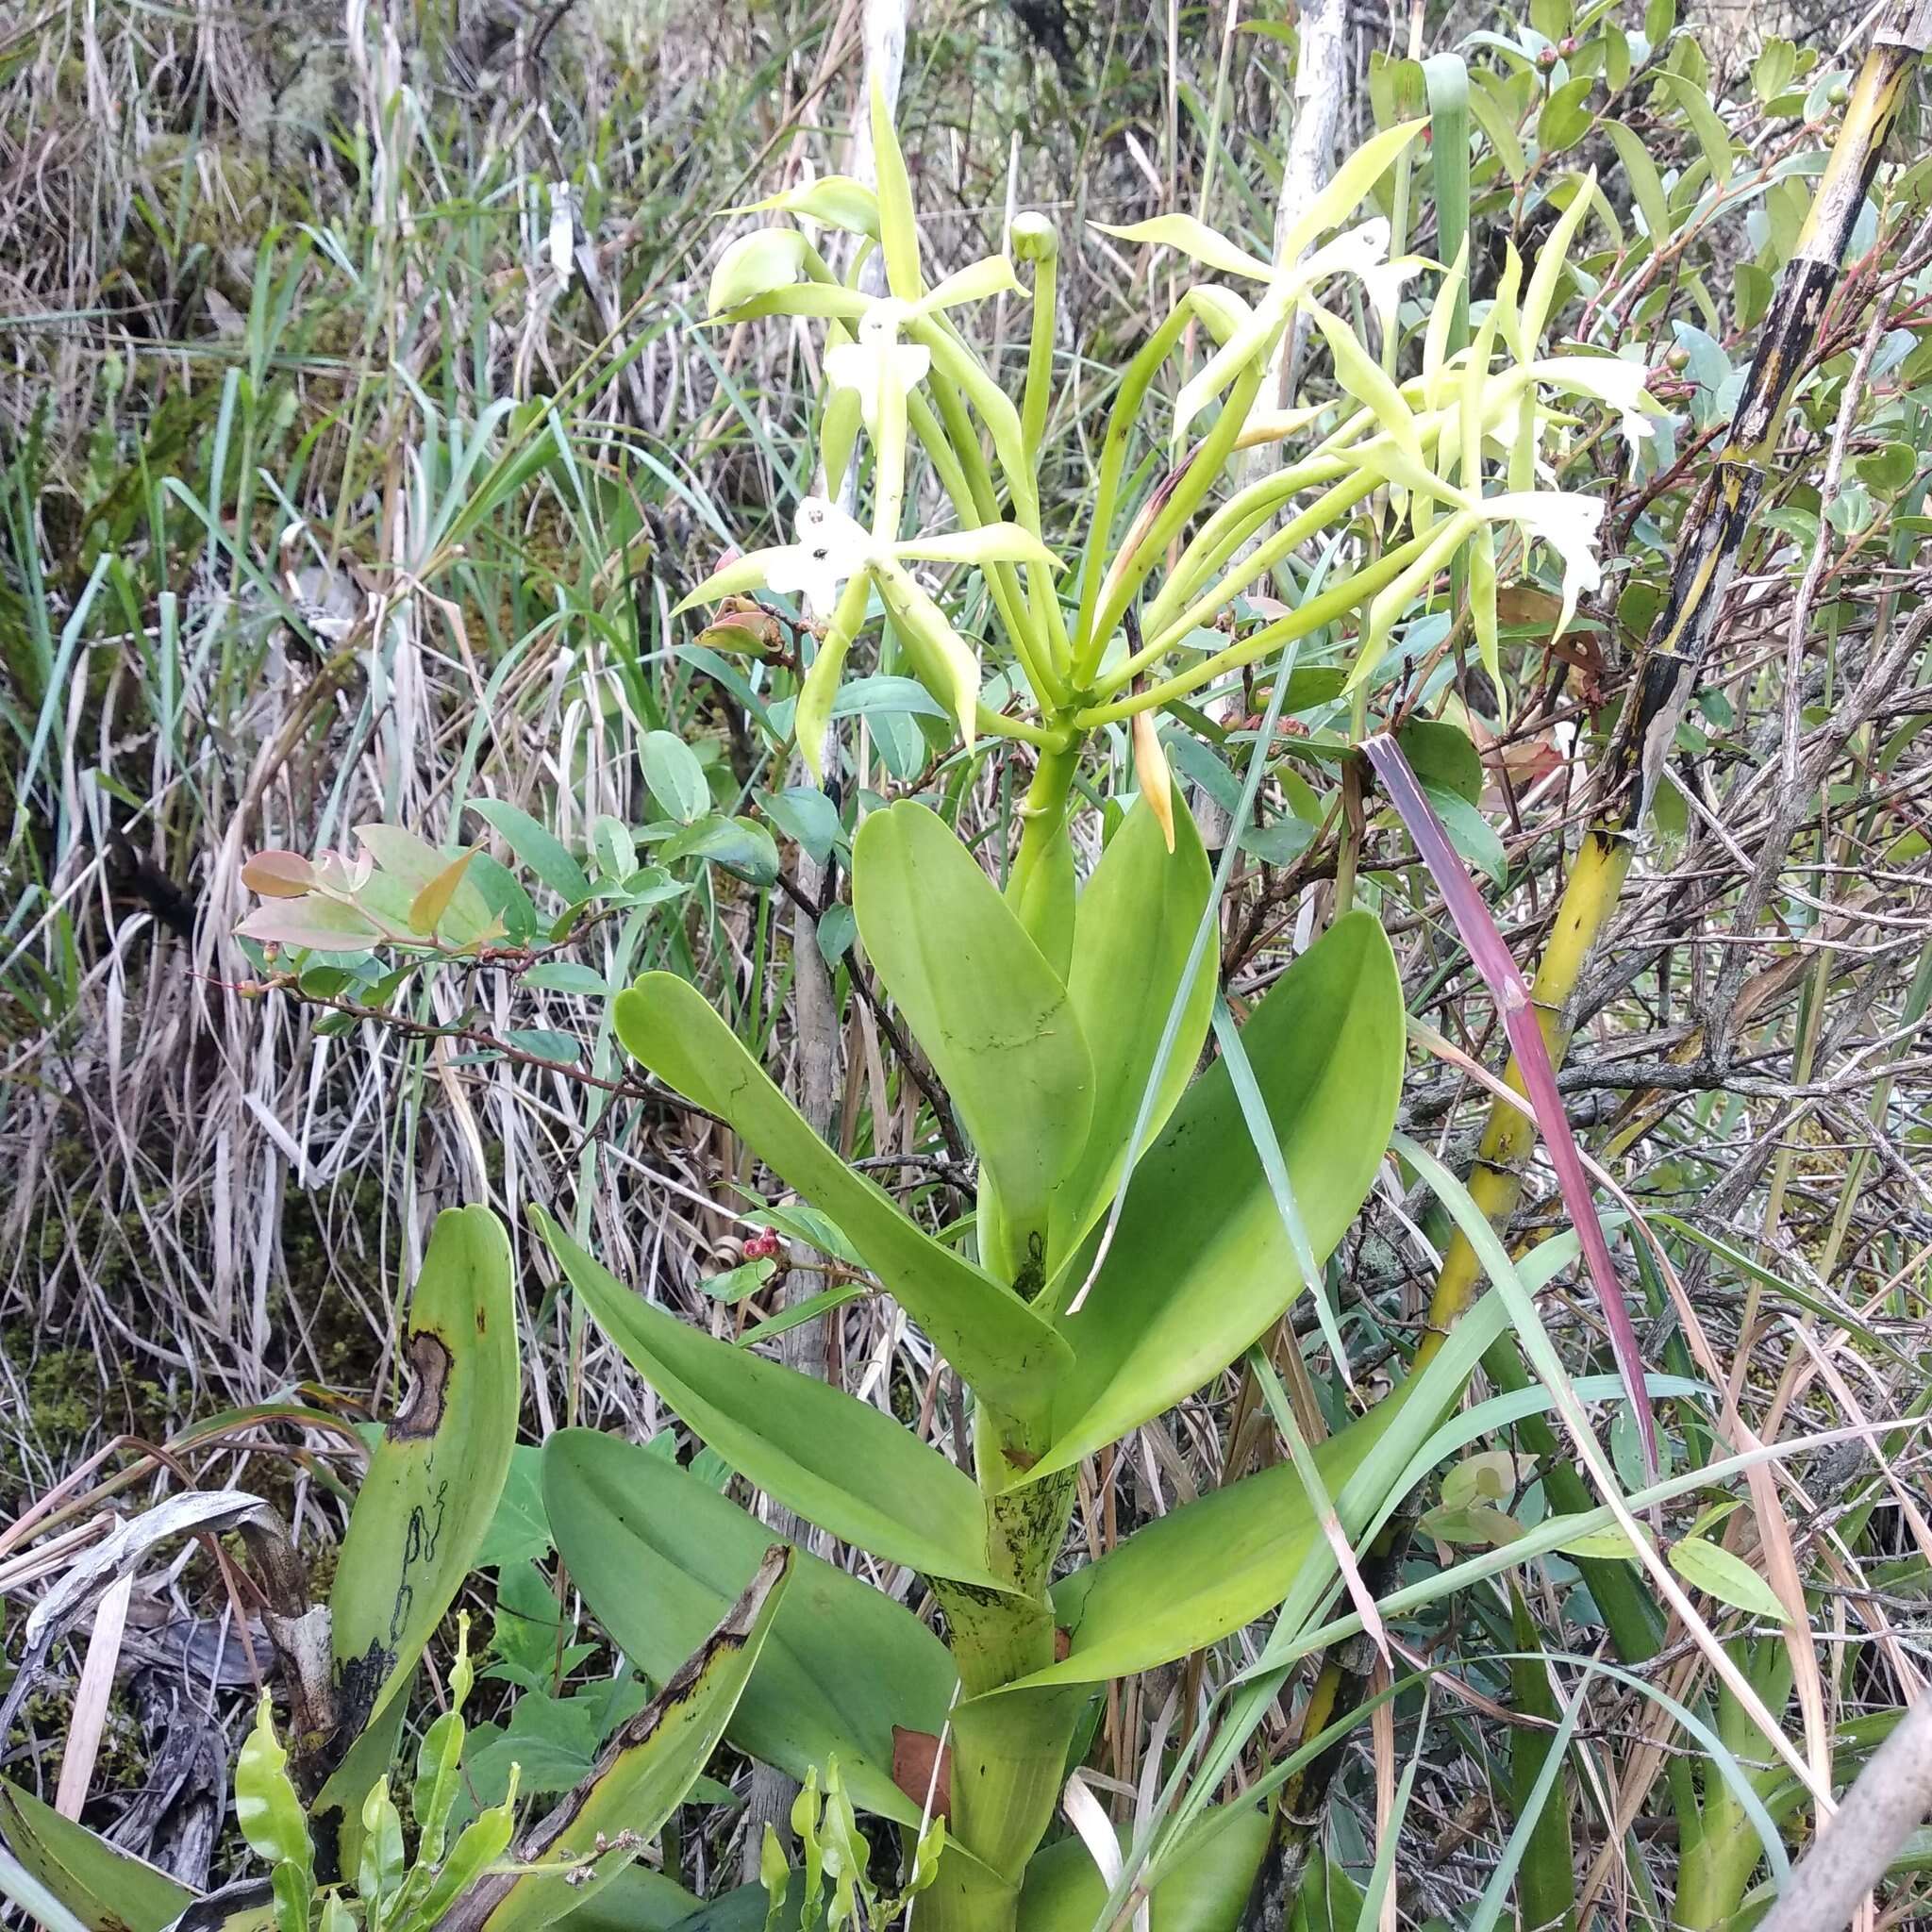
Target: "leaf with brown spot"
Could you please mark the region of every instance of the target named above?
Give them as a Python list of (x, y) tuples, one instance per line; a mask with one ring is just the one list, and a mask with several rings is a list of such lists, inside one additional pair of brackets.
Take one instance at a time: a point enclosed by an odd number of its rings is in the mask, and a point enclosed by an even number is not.
[[(703, 1772), (722, 1739), (772, 1629), (796, 1556), (789, 1545), (771, 1545), (752, 1580), (701, 1647), (683, 1663), (652, 1702), (619, 1729), (588, 1776), (528, 1834), (515, 1849), (522, 1873), (487, 1874), (441, 1922), (443, 1931), (539, 1932), (592, 1897), (629, 1865), (658, 1832)], [(604, 1852), (591, 1862), (580, 1863), (594, 1847)]]
[(929, 1815), (951, 1819), (951, 1751), (933, 1734), (894, 1724), (892, 1731), (893, 1747), (892, 1774), (894, 1783), (909, 1801), (927, 1811), (930, 1795)]
[(488, 1208), (475, 1206), (445, 1210), (435, 1224), (413, 1295), (404, 1355), (413, 1373), (410, 1391), (376, 1446), (347, 1526), (330, 1601), (341, 1755), (313, 1807), (320, 1868), (333, 1843), (342, 1871), (355, 1871), (362, 1801), (388, 1766), (422, 1651), (460, 1589), (494, 1513), (517, 1430), (520, 1365), (510, 1302), (511, 1261), (505, 1231)]

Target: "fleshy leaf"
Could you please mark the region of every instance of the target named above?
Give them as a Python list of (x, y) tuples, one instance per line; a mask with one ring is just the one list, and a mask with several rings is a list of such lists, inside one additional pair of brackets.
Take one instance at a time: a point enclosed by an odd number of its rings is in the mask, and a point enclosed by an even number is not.
[[(982, 1160), (981, 1252), (991, 1272), (1013, 1281), (1029, 1268), (1043, 1286), (1052, 1195), (1085, 1146), (1093, 1103), (1093, 1066), (1068, 991), (989, 877), (943, 823), (924, 806), (906, 802), (868, 817), (854, 844), (854, 904), (861, 937), (882, 980), (952, 1098)], [(997, 1193), (998, 1222), (988, 1225), (985, 1181)]]
[[(799, 1552), (777, 1623), (726, 1733), (738, 1748), (799, 1778), (834, 1757), (857, 1804), (911, 1825), (920, 1816), (891, 1778), (894, 1724), (937, 1732), (944, 1722), (957, 1674), (945, 1648), (918, 1619), (882, 1591), (817, 1557)], [(573, 1580), (614, 1643), (653, 1681), (666, 1677), (754, 1573), (771, 1534), (745, 1511), (667, 1458), (588, 1429), (554, 1433), (542, 1450), (545, 1509)]]
[(501, 1225), (488, 1208), (475, 1206), (444, 1210), (436, 1221), (412, 1299), (403, 1348), (412, 1377), (408, 1398), (377, 1442), (348, 1523), (330, 1601), (339, 1707), (344, 1736), (355, 1740), (313, 1804), (314, 1827), (321, 1875), (333, 1876), (322, 1855), (333, 1843), (346, 1871), (355, 1867), (363, 1800), (385, 1772), (421, 1653), (463, 1583), (491, 1522), (508, 1471), (519, 1416), (519, 1363), (508, 1245)]
[[(500, 1887), (502, 1894), (482, 1921), (484, 1932), (541, 1932), (596, 1893), (634, 1861), (695, 1784), (723, 1736), (775, 1624), (797, 1556), (788, 1546), (774, 1545), (724, 1619), (650, 1703), (619, 1729), (592, 1772), (518, 1847), (521, 1870), (513, 1875), (491, 1874), (479, 1882), (486, 1895)], [(475, 1923), (459, 1907), (458, 1921)]]
[[(1211, 872), (1191, 814), (1182, 809), (1172, 817), (1176, 849), (1169, 854), (1156, 810), (1144, 803), (1131, 811), (1108, 845), (1077, 901), (1068, 992), (1085, 1038), (1107, 1044), (1095, 1060), (1091, 1122), (1083, 1152), (1054, 1198), (1048, 1268), (1057, 1268), (1109, 1206), (1124, 1166), (1129, 1136), (1211, 887)], [(1192, 1075), (1208, 1031), (1214, 995), (1215, 961), (1211, 941), (1199, 966), (1145, 1134), (1150, 1143), (1165, 1124)]]
[(193, 1902), (195, 1895), (166, 1874), (114, 1846), (80, 1824), (69, 1820), (29, 1791), (0, 1779), (0, 1835), (25, 1869), (92, 1932), (164, 1932)]
[(886, 1413), (826, 1383), (713, 1338), (625, 1289), (544, 1211), (533, 1205), (530, 1219), (602, 1330), (689, 1426), (748, 1479), (836, 1537), (928, 1574), (998, 1588), (987, 1568), (985, 1508), (974, 1482)]
[(1053, 1383), (1070, 1357), (1064, 1341), (1050, 1324), (1000, 1285), (916, 1227), (876, 1185), (846, 1165), (809, 1127), (694, 988), (672, 974), (648, 974), (613, 1002), (614, 1026), (625, 1048), (674, 1089), (730, 1124), (760, 1160), (844, 1230), (873, 1270), (969, 1383), (992, 1406), (1014, 1417), (1038, 1416), (1050, 1402)]
[[(1169, 1407), (1223, 1369), (1287, 1310), (1303, 1286), (1279, 1215), (1224, 1063), (1196, 1080), (1136, 1169), (1115, 1234), (1080, 1313), (1057, 1317), (1076, 1356), (1056, 1401), (1052, 1445), (1025, 1480), (1066, 1468)], [(1241, 1033), (1247, 1058), (1268, 1108), (1313, 1252), (1324, 1259), (1357, 1213), (1387, 1147), (1400, 1084), (1406, 1029), (1401, 985), (1388, 942), (1374, 916), (1358, 910), (1341, 918), (1258, 1002)], [(1064, 1308), (1092, 1268), (1091, 1240), (1058, 1272), (1050, 1305)]]

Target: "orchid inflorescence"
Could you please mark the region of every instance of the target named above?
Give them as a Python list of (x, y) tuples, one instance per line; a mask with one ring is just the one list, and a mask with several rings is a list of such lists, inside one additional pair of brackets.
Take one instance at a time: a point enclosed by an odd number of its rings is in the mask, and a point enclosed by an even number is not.
[[(1338, 230), (1427, 125), (1416, 120), (1385, 130), (1341, 165), (1269, 264), (1190, 215), (1169, 214), (1104, 231), (1119, 241), (1174, 249), (1217, 278), (1191, 282), (1122, 378), (1094, 479), (1075, 595), (1062, 596), (1064, 561), (1041, 526), (1039, 477), (1049, 396), (1058, 244), (1049, 224), (1030, 214), (1013, 222), (1012, 253), (1033, 266), (1034, 325), (1022, 401), (1016, 406), (953, 323), (953, 310), (990, 296), (1024, 293), (1008, 256), (988, 257), (927, 288), (907, 173), (888, 118), (874, 104), (877, 192), (840, 176), (810, 183), (760, 206), (858, 236), (858, 258), (879, 248), (890, 293), (861, 293), (857, 261), (841, 280), (801, 229), (763, 227), (735, 241), (717, 263), (709, 306), (727, 324), (778, 314), (824, 320), (821, 491), (797, 503), (791, 541), (740, 556), (696, 587), (686, 607), (756, 591), (796, 595), (820, 640), (796, 707), (796, 741), (816, 774), (845, 658), (877, 600), (912, 670), (954, 719), (969, 749), (981, 732), (1066, 749), (1087, 732), (1189, 696), (1352, 613), (1360, 613), (1350, 688), (1369, 682), (1385, 660), (1395, 626), (1424, 608), (1446, 569), (1462, 572), (1470, 625), (1487, 666), (1497, 662), (1497, 533), (1516, 532), (1515, 569), (1541, 545), (1560, 565), (1561, 631), (1601, 582), (1599, 498), (1556, 487), (1542, 443), (1574, 422), (1548, 400), (1555, 395), (1612, 408), (1635, 461), (1652, 428), (1643, 365), (1603, 351), (1538, 354), (1571, 245), (1596, 195), (1593, 176), (1581, 183), (1526, 279), (1514, 251), (1466, 346), (1450, 346), (1468, 275), (1467, 247), (1448, 266), (1391, 251), (1391, 223), (1378, 216)], [(1117, 533), (1127, 451), (1155, 378), (1196, 325), (1214, 346), (1174, 396), (1168, 469)], [(911, 564), (968, 564), (982, 573), (1010, 659), (996, 696), (1024, 691), (1037, 720), (989, 704), (979, 645), (964, 638)], [(1260, 407), (1274, 359), (1298, 314), (1328, 351), (1339, 399), (1286, 411)], [(1436, 275), (1414, 375), (1396, 378), (1339, 313), (1353, 284), (1384, 333), (1397, 329), (1404, 285)], [(1303, 593), (1285, 612), (1204, 656), (1197, 635), (1244, 593), (1283, 569), (1299, 575)], [(1309, 431), (1318, 439), (1299, 460), (1208, 504), (1236, 450)], [(955, 530), (905, 534), (910, 445), (917, 441), (958, 522)], [(1297, 554), (1367, 516), (1353, 568), (1307, 570)], [(869, 525), (838, 501), (862, 429), (872, 456)]]

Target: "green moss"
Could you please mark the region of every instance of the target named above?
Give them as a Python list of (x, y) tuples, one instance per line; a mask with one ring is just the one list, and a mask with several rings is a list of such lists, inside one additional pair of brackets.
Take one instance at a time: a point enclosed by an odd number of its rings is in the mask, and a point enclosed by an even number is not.
[(101, 1433), (130, 1433), (151, 1440), (168, 1430), (171, 1407), (168, 1392), (158, 1382), (130, 1374), (123, 1363), (104, 1358), (89, 1347), (66, 1346), (32, 1351), (33, 1336), (25, 1325), (16, 1324), (0, 1333), (0, 1342), (12, 1359), (25, 1362), (26, 1424), (42, 1447), (58, 1461)]
[[(333, 1389), (369, 1391), (379, 1365), (385, 1338), (373, 1331), (362, 1306), (383, 1312), (393, 1307), (394, 1285), (378, 1263), (376, 1233), (384, 1212), (381, 1189), (370, 1180), (345, 1183), (325, 1197), (290, 1186), (284, 1196), (280, 1248), (286, 1274), (270, 1288), (268, 1302), (272, 1325), (287, 1324), (296, 1317), (316, 1358), (321, 1379)], [(352, 1226), (361, 1229), (365, 1243), (359, 1248), (331, 1231)]]

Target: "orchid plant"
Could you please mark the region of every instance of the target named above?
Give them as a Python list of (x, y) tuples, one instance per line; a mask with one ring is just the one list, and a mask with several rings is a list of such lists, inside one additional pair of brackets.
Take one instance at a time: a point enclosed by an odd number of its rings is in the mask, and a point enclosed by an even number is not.
[[(1041, 515), (1058, 246), (1046, 223), (1016, 221), (1013, 254), (1032, 268), (1033, 327), (1022, 394), (1009, 398), (951, 319), (963, 303), (1021, 290), (1013, 260), (991, 257), (927, 287), (905, 162), (875, 99), (878, 191), (824, 179), (771, 205), (879, 249), (889, 293), (867, 295), (796, 227), (757, 230), (723, 253), (710, 295), (721, 323), (807, 316), (825, 322), (819, 490), (797, 505), (791, 541), (728, 560), (685, 604), (732, 604), (705, 635), (720, 649), (789, 621), (802, 641), (792, 735), (814, 776), (830, 776), (836, 699), (854, 648), (877, 617), (970, 756), (1005, 739), (1037, 760), (1005, 890), (942, 820), (915, 798), (871, 809), (852, 839), (853, 919), (870, 966), (947, 1095), (978, 1161), (972, 1216), (937, 1235), (826, 1145), (688, 979), (650, 972), (612, 1001), (616, 1038), (663, 1085), (728, 1126), (761, 1166), (811, 1205), (852, 1266), (878, 1279), (971, 1398), (973, 1474), (872, 1404), (689, 1325), (629, 1291), (549, 1215), (531, 1217), (582, 1307), (681, 1421), (752, 1484), (831, 1535), (926, 1580), (945, 1633), (814, 1557), (775, 1631), (794, 1673), (754, 1676), (730, 1734), (742, 1749), (802, 1777), (835, 1754), (855, 1802), (918, 1832), (942, 1811), (947, 1837), (918, 1917), (941, 1932), (1054, 1932), (1096, 1921), (1102, 1898), (1049, 1908), (1047, 1826), (1064, 1807), (1119, 1907), (1128, 1887), (1216, 1929), (1238, 1918), (1270, 1825), (1250, 1803), (1197, 1816), (1131, 1879), (1105, 1816), (1086, 1817), (1075, 1734), (1099, 1685), (1208, 1648), (1293, 1596), (1309, 1611), (1338, 1575), (1367, 1604), (1350, 1552), (1406, 1495), (1495, 1317), (1472, 1318), (1386, 1399), (1313, 1448), (1257, 1347), (1306, 1286), (1341, 1362), (1323, 1272), (1388, 1151), (1406, 1038), (1401, 985), (1374, 917), (1345, 908), (1236, 1027), (1209, 952), (1218, 891), (1199, 831), (1173, 804), (1158, 712), (1357, 617), (1355, 655), (1331, 689), (1366, 691), (1399, 626), (1452, 568), (1464, 574), (1477, 644), (1495, 663), (1497, 577), (1542, 545), (1559, 559), (1565, 625), (1597, 580), (1598, 503), (1548, 486), (1541, 449), (1565, 396), (1642, 416), (1642, 370), (1609, 356), (1537, 353), (1588, 193), (1574, 199), (1526, 284), (1514, 259), (1469, 343), (1451, 344), (1467, 258), (1443, 270), (1414, 376), (1391, 375), (1338, 314), (1357, 290), (1383, 319), (1425, 263), (1396, 258), (1387, 219), (1344, 225), (1422, 131), (1395, 125), (1345, 162), (1270, 266), (1186, 216), (1110, 231), (1258, 286), (1254, 301), (1211, 278), (1190, 286), (1119, 384), (1072, 585)], [(737, 1589), (763, 1531), (648, 1453), (582, 1431), (560, 1431), (544, 1447), (546, 1507), (573, 1578), (619, 1647), (649, 1668), (677, 1630)], [(1061, 1570), (1081, 1465), (1244, 1358), (1291, 1449), (1289, 1462), (1169, 1510), (1096, 1560)], [(1068, 827), (1074, 783), (1089, 740), (1129, 724), (1141, 791), (1081, 888)], [(1176, 393), (1162, 471), (1130, 514), (1124, 505), (1129, 450), (1157, 378), (1198, 325), (1216, 346)], [(1259, 407), (1274, 358), (1299, 314), (1327, 349), (1340, 399), (1283, 412)], [(978, 571), (996, 622), (990, 645), (961, 632), (960, 599), (920, 578), (932, 564)], [(1210, 503), (1238, 449), (1307, 433), (1307, 455)], [(1281, 614), (1241, 609), (1246, 594), (1285, 575), (1295, 594)], [(801, 614), (745, 608), (757, 593), (797, 596)], [(1193, 1077), (1211, 1031), (1221, 1058)]]

